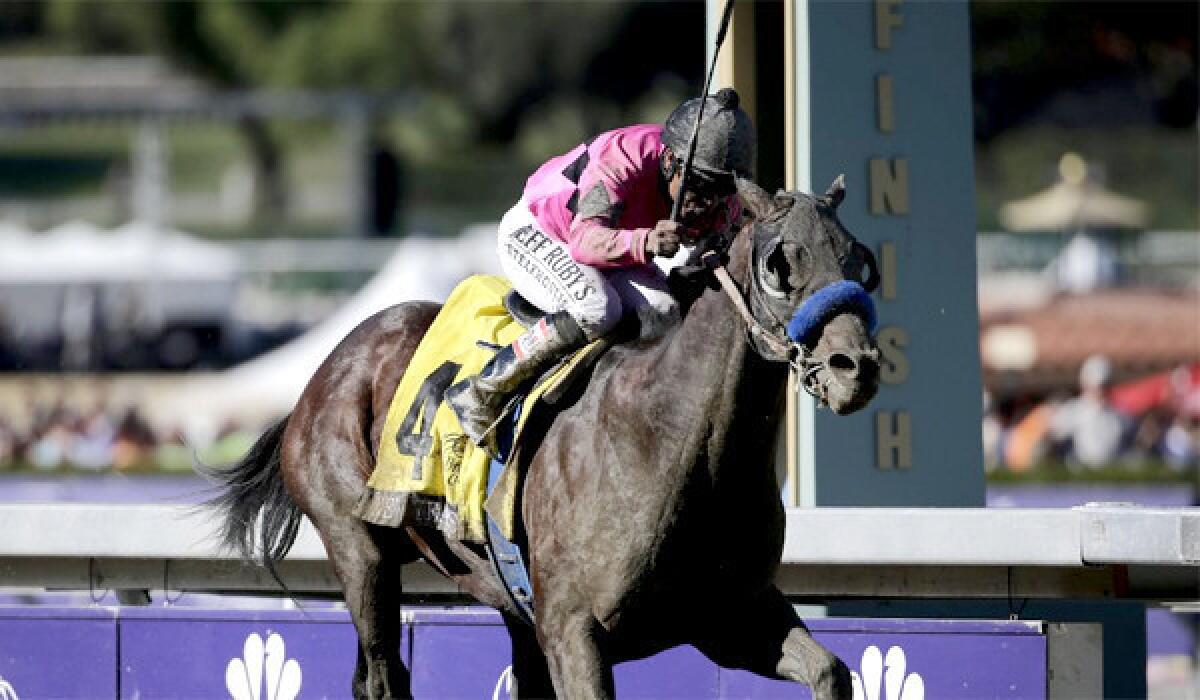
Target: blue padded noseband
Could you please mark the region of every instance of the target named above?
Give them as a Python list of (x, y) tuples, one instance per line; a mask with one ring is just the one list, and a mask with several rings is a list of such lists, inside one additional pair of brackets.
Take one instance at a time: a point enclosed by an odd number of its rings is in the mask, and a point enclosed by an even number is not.
[(804, 344), (811, 340), (815, 333), (833, 316), (846, 311), (857, 313), (863, 319), (869, 333), (873, 335), (876, 329), (877, 319), (873, 301), (860, 283), (850, 280), (840, 280), (824, 287), (811, 295), (794, 314), (787, 327), (788, 336), (797, 344)]

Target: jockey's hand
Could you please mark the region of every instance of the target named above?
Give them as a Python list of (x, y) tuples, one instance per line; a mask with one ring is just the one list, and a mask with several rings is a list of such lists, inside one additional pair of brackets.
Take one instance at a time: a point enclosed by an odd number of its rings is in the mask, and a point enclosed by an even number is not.
[(697, 232), (677, 222), (661, 219), (647, 235), (645, 249), (647, 254), (665, 257), (673, 257), (678, 251), (682, 242), (692, 242), (697, 236)]

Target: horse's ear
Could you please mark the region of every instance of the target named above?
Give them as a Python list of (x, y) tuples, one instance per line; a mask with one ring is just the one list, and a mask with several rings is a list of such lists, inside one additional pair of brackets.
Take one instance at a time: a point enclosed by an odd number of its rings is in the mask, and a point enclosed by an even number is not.
[(760, 187), (748, 179), (737, 178), (736, 183), (738, 194), (741, 201), (757, 220), (766, 219), (774, 208), (772, 198)]
[(831, 184), (824, 196), (826, 200), (832, 208), (836, 209), (844, 199), (845, 193), (845, 178), (844, 174), (839, 174)]

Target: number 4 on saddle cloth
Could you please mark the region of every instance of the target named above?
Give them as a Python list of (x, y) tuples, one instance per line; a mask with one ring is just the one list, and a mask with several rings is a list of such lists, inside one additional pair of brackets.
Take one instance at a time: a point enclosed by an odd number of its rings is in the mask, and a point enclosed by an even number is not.
[(499, 348), (509, 344), (526, 330), (505, 308), (503, 301), (512, 284), (498, 276), (478, 275), (464, 280), (451, 294), (420, 343), (392, 399), (378, 449), (375, 469), (367, 484), (368, 490), (356, 507), (355, 514), (368, 522), (393, 527), (406, 525), (436, 527), (448, 537), (483, 544), (489, 544), (487, 516), (491, 516), (498, 533), (511, 542), (516, 528), (515, 499), (520, 478), (511, 445), (516, 445), (529, 416), (536, 413), (545, 396), (570, 379), (573, 369), (587, 359), (600, 341), (583, 348), (535, 381), (527, 390), (510, 424), (498, 427), (502, 454), (494, 462), (484, 449), (475, 446), (463, 432), (455, 413), (442, 399), (446, 389), (459, 380), (477, 373)]

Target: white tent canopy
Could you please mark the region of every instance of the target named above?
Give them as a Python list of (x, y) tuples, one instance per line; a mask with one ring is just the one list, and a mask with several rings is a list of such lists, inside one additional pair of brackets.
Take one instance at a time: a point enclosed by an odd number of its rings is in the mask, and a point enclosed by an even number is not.
[(475, 226), (454, 240), (412, 237), (399, 241), (394, 254), (365, 286), (333, 315), (296, 339), (260, 357), (193, 384), (178, 394), (173, 413), (190, 416), (194, 420), (215, 423), (230, 416), (254, 421), (288, 413), (315, 370), (340, 341), (361, 322), (375, 313), (398, 303), (415, 300), (443, 301), (462, 279), (476, 273), (499, 274), (495, 228), (493, 224)]
[(0, 284), (37, 282), (60, 283), (172, 280), (179, 281), (235, 281), (240, 272), (241, 266), (235, 252), (222, 245), (205, 241), (177, 231), (155, 227), (144, 222), (134, 221), (115, 229), (104, 231), (89, 223), (73, 221), (44, 232), (36, 232), (10, 225), (0, 225)]

